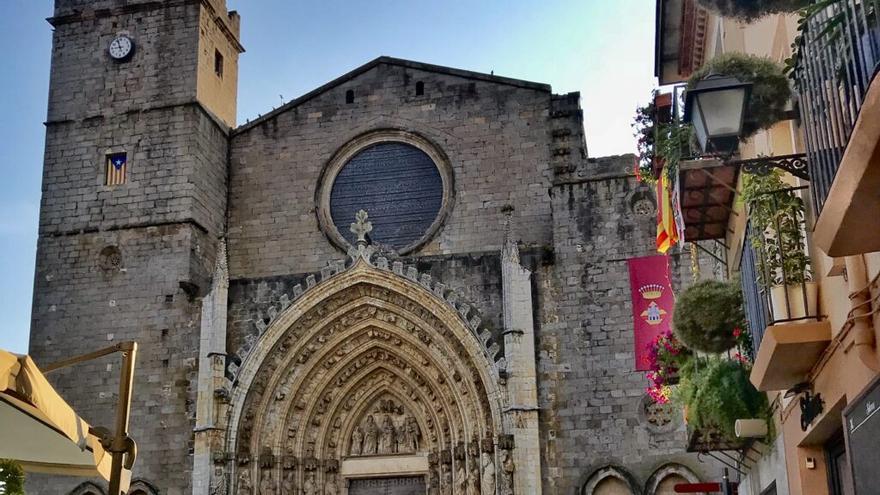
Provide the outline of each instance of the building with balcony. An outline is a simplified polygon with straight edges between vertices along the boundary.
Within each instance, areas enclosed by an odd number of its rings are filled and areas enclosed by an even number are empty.
[[[880,457],[875,446],[880,436],[880,347],[880,148],[880,80],[875,76],[880,65],[880,1],[854,0],[809,3],[807,13],[774,13],[747,23],[724,17],[691,0],[657,0],[656,74],[661,86],[683,84],[699,66],[717,56],[732,52],[759,55],[783,64],[796,52],[798,56],[793,62],[791,116],[741,142],[735,155],[683,161],[680,167],[680,191],[686,238],[727,261],[727,276],[740,278],[754,351],[751,380],[773,403],[776,436],[731,453],[740,472],[740,494],[875,494],[880,483]],[[744,185],[753,177],[764,177],[776,173],[782,186],[743,202]],[[786,205],[803,204],[802,214],[785,217]],[[797,239],[795,248],[778,232],[788,231]]]

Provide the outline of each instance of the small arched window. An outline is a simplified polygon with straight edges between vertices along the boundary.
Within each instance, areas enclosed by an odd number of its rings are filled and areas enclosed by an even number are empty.
[[[354,103],[354,91],[352,90],[347,90],[345,94],[345,98],[346,104],[349,104]]]
[[[416,84],[416,96],[420,96],[424,95],[424,82],[420,81],[419,80]]]
[[[652,495],[675,495],[675,485],[687,483],[690,482],[684,477],[679,474],[674,473],[663,478],[657,486]]]
[[[592,493],[594,495],[632,495],[632,492],[628,485],[623,481],[610,475],[599,482]]]

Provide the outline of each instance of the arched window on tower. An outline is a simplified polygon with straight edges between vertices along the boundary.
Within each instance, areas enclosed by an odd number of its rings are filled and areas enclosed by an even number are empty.
[[[609,476],[600,481],[596,486],[591,495],[632,495],[632,492],[626,483],[618,478],[611,476]]]
[[[345,94],[346,105],[347,104],[355,103],[354,102],[354,91],[352,90],[347,90]]]
[[[416,96],[420,96],[424,95],[424,82],[420,81],[419,80],[416,84]]]
[[[680,484],[688,483],[689,481],[681,475],[676,473],[672,473],[661,480],[657,487],[651,495],[675,495],[675,485]]]

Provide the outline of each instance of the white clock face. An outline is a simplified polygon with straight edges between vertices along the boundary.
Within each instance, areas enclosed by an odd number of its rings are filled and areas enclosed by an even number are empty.
[[[122,60],[126,58],[131,54],[133,47],[133,42],[128,36],[119,36],[112,40],[109,46],[109,53],[112,58],[116,60]]]

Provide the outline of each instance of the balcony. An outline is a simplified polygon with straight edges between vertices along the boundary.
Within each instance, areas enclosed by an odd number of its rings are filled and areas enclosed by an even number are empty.
[[[820,10],[806,21],[800,43],[800,57],[793,73],[800,96],[800,110],[807,148],[813,200],[818,218],[814,231],[815,243],[831,256],[840,256],[880,250],[880,236],[863,235],[880,228],[880,218],[875,213],[880,210],[880,117],[880,84],[875,76],[880,63],[880,0],[837,0]]]
[[[801,382],[821,355],[831,338],[830,326],[827,321],[820,322],[817,301],[818,284],[812,281],[809,258],[807,251],[805,215],[792,205],[802,195],[806,195],[807,187],[797,187],[766,192],[758,196],[748,207],[750,218],[743,243],[740,269],[745,313],[753,339],[754,365],[749,379],[761,391],[785,390]]]

